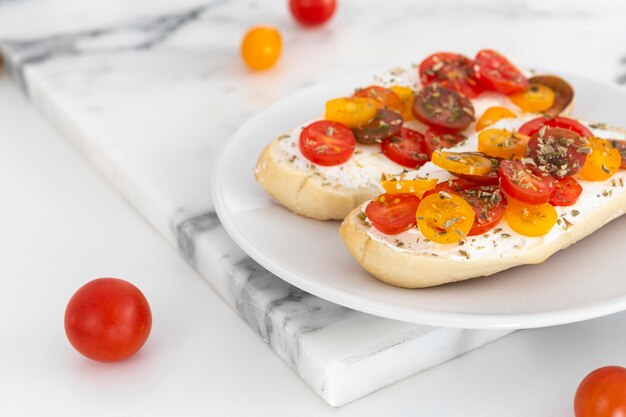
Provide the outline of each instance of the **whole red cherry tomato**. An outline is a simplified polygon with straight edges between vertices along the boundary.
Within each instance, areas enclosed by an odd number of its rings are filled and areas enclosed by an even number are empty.
[[[596,370],[592,372],[583,379],[576,392],[574,400],[574,409],[576,417],[619,417],[626,416],[626,368],[615,366],[607,366]]]
[[[133,355],[144,345],[150,333],[152,321],[151,312],[148,302],[140,290],[128,282],[120,279],[112,278],[100,278],[89,282],[78,290],[71,298],[66,308],[65,315],[65,330],[69,341],[78,352],[91,359],[104,362],[111,362],[123,360]]]
[[[336,0],[290,0],[289,3],[290,9],[292,14],[297,21],[303,25],[308,26],[317,26],[322,24],[331,18],[335,11],[336,7]]]

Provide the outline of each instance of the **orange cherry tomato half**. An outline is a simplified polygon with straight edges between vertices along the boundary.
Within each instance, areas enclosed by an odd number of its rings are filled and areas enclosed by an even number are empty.
[[[106,362],[120,361],[133,355],[144,345],[151,331],[152,321],[151,311],[147,300],[139,289],[125,280],[114,278],[100,278],[89,282],[79,289],[71,298],[66,308],[64,322],[66,335],[73,347],[84,356],[97,361]]]
[[[551,205],[547,203],[537,205],[529,204],[509,198],[505,212],[505,218],[513,230],[522,235],[530,237],[535,237],[544,235],[549,232],[556,223],[558,216],[556,209]]]
[[[354,94],[355,97],[360,97],[373,99],[377,101],[381,107],[388,108],[401,114],[404,110],[404,103],[392,90],[379,86],[371,86],[361,89],[357,89]]]
[[[492,169],[492,161],[488,158],[477,153],[463,152],[447,152],[439,150],[432,153],[432,162],[436,165],[453,173],[473,175],[486,175],[490,173]]]
[[[503,56],[497,52],[492,50],[480,50],[475,58],[475,61],[481,81],[487,85],[489,89],[497,91],[506,94],[510,94],[525,90],[528,85],[528,81],[521,71],[512,64]]]
[[[244,61],[249,68],[256,70],[264,70],[273,66],[279,58],[282,50],[282,42],[280,34],[278,30],[272,27],[266,26],[257,26],[249,30],[246,34],[241,45],[241,54]]]
[[[402,86],[393,86],[389,89],[398,96],[402,100],[403,104],[402,116],[405,121],[415,120],[415,118],[412,112],[412,108],[415,94],[412,89]]]
[[[550,87],[532,82],[526,90],[510,95],[509,99],[520,108],[523,112],[533,112],[538,113],[549,109],[553,106],[555,99],[555,92]]]
[[[332,166],[342,164],[349,160],[353,153],[355,148],[355,138],[353,132],[346,126],[336,122],[323,120],[312,123],[303,129],[300,135],[299,146],[302,153],[307,159],[316,164],[324,166]]]
[[[386,179],[381,180],[381,184],[386,192],[390,194],[403,193],[407,193],[414,194],[421,198],[425,192],[434,189],[437,184],[437,179],[418,179],[408,180]]]
[[[574,409],[575,417],[621,417],[626,416],[626,368],[615,366],[607,366],[595,370],[585,377],[581,382],[575,394],[574,401]]]
[[[356,97],[349,97],[347,98],[339,98],[328,101],[325,106],[325,119],[341,123],[349,127],[358,127],[364,125],[374,118],[379,107],[379,103],[375,100],[370,98]]]
[[[451,89],[442,87],[437,84],[432,84],[419,91],[415,97],[413,105],[413,113],[416,119],[430,126],[434,126],[449,130],[460,131],[466,129],[474,119],[474,108],[470,100],[456,91]]]
[[[424,138],[428,155],[431,156],[435,150],[451,148],[465,141],[467,138],[464,134],[457,132],[453,132],[439,128],[431,127],[426,132]]]
[[[495,106],[487,109],[479,119],[476,123],[475,131],[480,131],[504,118],[512,118],[516,117],[516,114],[510,110],[503,107]]]
[[[329,20],[335,12],[336,6],[336,0],[289,0],[289,6],[292,14],[298,22],[305,26],[317,26],[322,24]]]
[[[398,134],[384,140],[381,144],[381,150],[390,160],[402,166],[414,169],[425,164],[429,160],[426,150],[422,134],[414,130],[402,127]]]
[[[417,210],[417,225],[424,237],[437,243],[445,244],[456,243],[464,239],[472,228],[474,221],[474,210],[465,200],[457,195],[443,192],[439,192],[425,197],[420,204]]]
[[[583,137],[593,136],[593,134],[590,130],[580,123],[573,119],[565,117],[558,116],[556,117],[541,117],[528,121],[517,130],[521,133],[531,137],[540,131],[545,126],[550,127],[567,129],[572,131]]]
[[[580,136],[576,133],[568,129],[558,128],[542,128],[539,132],[535,133],[529,140],[527,148],[527,156],[533,160],[536,166],[544,172],[550,173],[553,176],[558,179],[576,174],[585,163],[587,156],[590,150]]]
[[[483,91],[483,87],[478,81],[478,79],[473,61],[463,55],[452,53],[440,52],[431,55],[421,62],[419,66],[419,76],[424,87],[436,82],[441,85],[459,92],[469,98],[475,98]]]
[[[575,204],[583,190],[581,185],[572,177],[566,177],[557,181],[555,190],[550,197],[549,203],[554,206],[569,206]]]
[[[374,227],[383,233],[393,235],[401,233],[415,227],[416,223],[416,213],[421,200],[413,194],[382,194],[371,201],[367,205],[365,211],[367,217]]]
[[[529,140],[528,136],[522,134],[501,129],[487,129],[479,132],[478,137],[478,151],[483,153],[489,156],[507,159],[519,159],[525,156],[527,144]]]
[[[594,137],[587,138],[591,152],[587,157],[580,171],[583,178],[590,181],[603,181],[608,179],[617,172],[620,167],[622,161],[620,153],[613,141]]]
[[[509,196],[524,203],[533,204],[543,204],[548,203],[552,194],[556,188],[556,181],[548,174],[541,171],[535,166],[526,164],[516,160],[503,160],[500,165],[499,172],[501,189]]]

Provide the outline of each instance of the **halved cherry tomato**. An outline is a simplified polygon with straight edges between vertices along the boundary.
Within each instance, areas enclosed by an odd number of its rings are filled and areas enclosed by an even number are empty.
[[[475,175],[455,173],[451,172],[455,176],[476,185],[499,185],[499,167],[502,160],[501,158],[489,157],[482,155],[486,157],[491,160],[492,165],[491,170],[488,174],[482,175]]]
[[[477,153],[463,152],[459,153],[455,152],[447,152],[439,150],[432,153],[432,163],[455,174],[484,175],[490,173],[492,166],[491,160]]]
[[[542,236],[550,231],[558,219],[558,214],[555,208],[551,205],[547,203],[537,205],[529,204],[509,198],[505,212],[505,218],[513,230],[522,235],[530,237]]]
[[[529,139],[526,135],[501,129],[486,129],[478,133],[478,151],[490,156],[508,159],[518,159],[524,156]]]
[[[464,134],[457,132],[450,132],[450,131],[435,127],[430,127],[426,132],[424,137],[428,155],[430,156],[435,150],[451,148],[466,140],[467,138]]]
[[[476,56],[475,61],[481,81],[487,84],[490,89],[506,94],[510,94],[525,90],[528,86],[528,82],[525,76],[512,64],[503,56],[497,52],[492,50],[480,50]]]
[[[606,180],[616,173],[620,167],[621,161],[621,156],[619,150],[614,146],[612,141],[595,137],[587,138],[591,152],[587,157],[585,163],[579,171],[583,178],[590,181],[602,181]]]
[[[403,122],[402,116],[397,112],[384,108],[378,110],[375,115],[374,118],[364,125],[353,128],[353,132],[357,141],[364,144],[369,144],[378,142],[395,135],[399,132]]]
[[[626,368],[615,366],[606,366],[595,370],[585,377],[578,386],[574,399],[574,409],[575,417],[621,417],[626,416]]]
[[[610,139],[611,141],[620,153],[621,157],[621,163],[620,168],[625,169],[626,167],[626,140],[624,140]]]
[[[533,112],[537,113],[549,109],[553,106],[555,99],[555,92],[549,87],[541,84],[531,83],[528,88],[520,92],[510,95],[509,99],[515,104],[524,112]]]
[[[502,189],[506,194],[515,199],[530,204],[541,204],[548,203],[552,194],[556,187],[556,181],[548,174],[539,170],[537,167],[520,162],[516,160],[503,160],[500,165],[499,173],[500,177],[500,182]]]
[[[381,184],[386,192],[390,194],[403,193],[409,193],[414,194],[421,198],[424,194],[426,192],[435,188],[437,184],[437,179],[421,179],[406,180],[402,179],[382,179]]]
[[[393,86],[389,89],[398,96],[402,101],[404,105],[402,113],[403,118],[405,121],[414,120],[415,118],[412,112],[412,108],[415,94],[412,89],[402,86]]]
[[[561,128],[544,128],[532,136],[528,143],[527,150],[527,156],[533,159],[536,165],[541,171],[549,173],[553,176],[558,179],[576,174],[584,164],[590,149],[585,144],[579,135],[573,131]]]
[[[416,213],[421,200],[413,194],[382,194],[371,201],[367,205],[365,211],[367,217],[375,228],[384,233],[389,235],[393,235],[401,233],[412,228],[416,225]]]
[[[580,184],[572,177],[566,177],[557,181],[555,192],[550,197],[549,203],[554,206],[569,206],[575,204],[583,190]]]
[[[539,117],[528,122],[527,122],[519,128],[519,132],[528,136],[533,136],[545,126],[557,128],[562,128],[570,130],[581,136],[586,137],[593,136],[593,134],[590,130],[580,123],[573,119],[559,116],[555,117]]]
[[[553,105],[549,108],[542,110],[541,112],[548,115],[556,116],[570,106],[573,100],[574,95],[574,91],[571,85],[566,81],[560,77],[553,75],[536,75],[529,78],[529,83],[534,84],[539,84],[548,87],[553,91],[555,96]]]
[[[420,121],[430,126],[435,126],[446,129],[458,131],[463,130],[468,127],[474,119],[474,108],[471,102],[467,98],[456,91],[451,89],[442,87],[437,84],[432,84],[419,91],[415,97],[413,105],[413,115]]]
[[[504,118],[513,118],[517,115],[512,111],[503,107],[495,106],[487,109],[479,119],[476,123],[475,131],[480,131],[491,125]]]
[[[371,98],[355,97],[349,97],[347,98],[339,98],[328,101],[325,106],[325,119],[328,120],[342,123],[349,127],[358,127],[367,123],[374,117],[379,106],[379,102]]]
[[[404,110],[404,103],[392,90],[379,86],[370,86],[362,89],[357,89],[354,94],[355,97],[369,98],[377,101],[381,107],[390,109],[400,113]]]
[[[425,149],[424,138],[420,132],[403,127],[398,134],[384,140],[381,144],[381,150],[391,160],[403,166],[414,169],[426,163],[429,159]]]
[[[474,210],[465,200],[457,195],[441,192],[436,194],[432,194],[424,198],[418,207],[416,216],[419,229],[426,238],[437,243],[445,244],[456,243],[464,239],[471,229],[474,222]]]
[[[324,166],[332,166],[341,164],[349,160],[355,149],[355,140],[353,132],[345,125],[335,122],[323,120],[312,123],[303,129],[300,135],[299,147],[302,153],[307,159],[316,164]]]
[[[471,205],[475,214],[475,219],[472,228],[466,235],[473,236],[482,234],[494,228],[500,221],[504,214],[506,203],[506,199],[502,194],[499,187],[496,185],[483,186],[470,183],[461,179],[444,181],[440,183],[433,189],[424,193],[424,197],[441,192],[445,192],[449,194],[455,194],[461,197]]]
[[[440,52],[429,56],[425,60],[420,63],[419,70],[420,79],[424,87],[436,82],[441,85],[459,92],[470,98],[475,98],[481,93],[483,89],[478,80],[473,61],[463,55],[452,53]]]

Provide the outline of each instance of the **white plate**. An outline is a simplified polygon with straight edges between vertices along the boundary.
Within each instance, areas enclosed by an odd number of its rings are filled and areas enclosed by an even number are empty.
[[[254,259],[277,276],[306,291],[325,299],[361,311],[398,320],[441,326],[465,328],[524,328],[541,327],[579,321],[626,310],[626,216],[621,217],[575,245],[554,255],[543,264],[517,267],[491,276],[432,288],[415,290],[401,289],[381,283],[366,272],[349,254],[338,235],[339,222],[320,222],[295,215],[272,201],[255,181],[252,172],[259,154],[265,146],[277,136],[318,115],[327,99],[348,94],[356,87],[371,83],[373,71],[317,84],[273,105],[242,126],[226,145],[214,170],[213,193],[217,212],[228,233]],[[576,115],[619,126],[625,126],[626,91],[612,85],[573,75],[563,75],[573,84],[577,97]]]

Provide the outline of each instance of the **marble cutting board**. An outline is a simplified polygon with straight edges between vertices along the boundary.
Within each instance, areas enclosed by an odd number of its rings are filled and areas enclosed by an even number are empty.
[[[503,336],[508,332],[435,328],[382,319],[338,306],[303,292],[265,271],[234,244],[220,225],[210,200],[210,172],[215,154],[240,123],[264,107],[311,82],[366,66],[380,66],[380,62],[405,62],[407,51],[418,58],[438,48],[474,51],[493,39],[487,31],[476,30],[473,39],[457,37],[464,30],[475,28],[461,18],[481,20],[485,12],[495,18],[507,16],[525,24],[542,27],[543,12],[553,17],[558,6],[538,6],[532,2],[510,3],[507,7],[494,0],[465,2],[443,1],[432,7],[403,0],[373,12],[376,1],[344,1],[334,23],[318,31],[304,31],[291,23],[282,4],[265,5],[252,1],[162,1],[157,4],[142,0],[127,8],[124,2],[96,0],[85,6],[75,0],[24,0],[0,5],[0,45],[10,74],[31,101],[85,158],[167,239],[271,348],[332,406],[338,406]],[[236,51],[243,28],[261,21],[282,27],[285,38],[285,54],[279,67],[265,74],[251,74],[241,65]],[[569,29],[573,22],[594,30],[593,41],[597,31],[608,40],[611,19],[619,15],[597,3],[595,16],[586,8],[569,10],[557,23]],[[407,34],[436,29],[452,18],[462,29],[440,34],[439,41],[427,46],[409,43]],[[525,50],[516,36],[503,34],[494,46],[519,51]],[[621,72],[618,55],[612,55],[611,65],[602,67],[600,76],[612,77]],[[385,34],[373,36],[369,29],[378,22],[393,22]],[[577,38],[579,48],[591,42],[583,30]],[[562,49],[576,51],[576,43],[569,43]],[[419,22],[427,28],[415,26],[415,18],[430,17]],[[363,49],[362,38],[377,55]],[[548,53],[540,49],[527,57]],[[397,48],[385,48],[391,41]],[[548,20],[553,31],[556,21]]]

